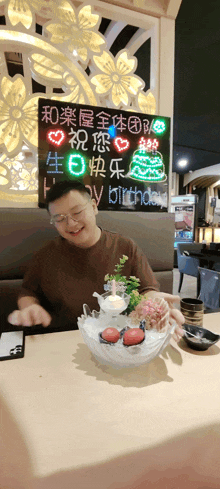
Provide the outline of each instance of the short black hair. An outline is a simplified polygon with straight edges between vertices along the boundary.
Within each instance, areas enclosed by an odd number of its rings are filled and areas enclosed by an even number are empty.
[[[66,181],[61,181],[54,184],[52,186],[48,191],[46,195],[46,207],[48,211],[49,204],[54,201],[69,193],[72,190],[76,190],[82,193],[89,195],[91,198],[90,191],[84,184],[79,181],[75,180],[74,181],[70,181],[64,180]]]

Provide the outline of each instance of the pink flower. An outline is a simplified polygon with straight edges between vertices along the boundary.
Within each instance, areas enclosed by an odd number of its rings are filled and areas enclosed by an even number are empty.
[[[146,321],[146,329],[155,328],[161,329],[164,325],[164,321],[162,321],[167,315],[167,302],[156,299],[155,300],[151,299],[146,300],[144,297],[141,301],[129,315],[135,321],[139,322],[145,319]]]

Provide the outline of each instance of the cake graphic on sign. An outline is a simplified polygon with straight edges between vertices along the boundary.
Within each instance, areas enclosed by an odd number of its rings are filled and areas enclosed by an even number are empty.
[[[163,163],[163,158],[161,154],[157,149],[159,145],[158,139],[148,139],[146,140],[143,136],[139,141],[139,145],[138,149],[133,154],[132,159],[127,177],[129,177],[135,180],[147,182],[162,182],[166,181],[167,177],[165,173],[165,167]]]

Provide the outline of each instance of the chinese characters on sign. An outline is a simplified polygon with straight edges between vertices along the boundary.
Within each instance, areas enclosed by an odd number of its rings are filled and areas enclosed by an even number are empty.
[[[39,105],[39,206],[44,208],[46,192],[54,182],[62,180],[80,180],[89,188],[92,198],[95,198],[99,209],[114,210],[167,211],[170,143],[170,118],[136,113],[115,109],[88,106],[41,99]]]

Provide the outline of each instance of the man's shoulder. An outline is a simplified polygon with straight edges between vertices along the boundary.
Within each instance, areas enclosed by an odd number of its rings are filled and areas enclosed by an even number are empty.
[[[126,245],[132,247],[136,246],[136,243],[130,237],[126,236],[123,235],[117,232],[110,231],[106,230],[103,230],[103,233],[105,233],[106,244],[110,244],[112,243],[120,245]]]
[[[45,242],[41,247],[41,248],[35,251],[35,256],[39,256],[41,257],[61,248],[62,242],[60,236],[58,236],[50,240]]]

